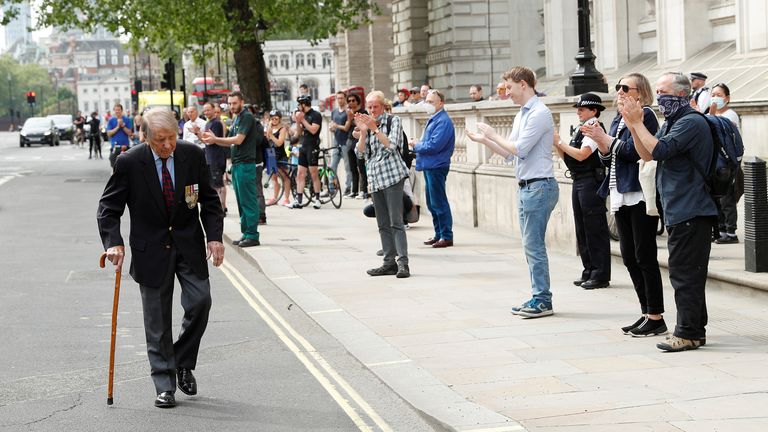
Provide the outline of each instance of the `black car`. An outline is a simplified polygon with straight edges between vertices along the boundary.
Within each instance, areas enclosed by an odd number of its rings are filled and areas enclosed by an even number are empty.
[[[50,118],[42,117],[33,117],[26,120],[20,132],[20,147],[29,147],[33,144],[47,144],[50,146],[59,145],[60,139],[58,129]]]
[[[61,114],[57,115],[49,115],[48,118],[52,120],[55,124],[59,131],[59,135],[61,140],[67,140],[71,143],[74,138],[74,134],[75,128],[73,121],[73,116],[68,114]]]

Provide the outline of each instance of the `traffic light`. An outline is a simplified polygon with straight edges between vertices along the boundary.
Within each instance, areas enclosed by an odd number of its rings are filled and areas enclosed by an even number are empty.
[[[163,81],[161,81],[161,87],[170,90],[175,88],[175,66],[172,60],[167,61],[164,66],[165,71],[163,75]]]
[[[142,92],[143,90],[143,84],[142,80],[138,79],[137,79],[135,80],[134,81],[134,90],[137,92]]]
[[[26,95],[28,104],[33,105],[36,103],[36,93],[33,91],[29,91]]]
[[[131,90],[131,99],[134,111],[135,110],[138,108],[139,97],[138,96],[138,92],[134,89],[135,90]]]

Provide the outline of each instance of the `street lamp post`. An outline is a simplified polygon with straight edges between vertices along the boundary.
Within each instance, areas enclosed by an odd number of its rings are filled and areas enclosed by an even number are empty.
[[[570,84],[566,86],[565,92],[566,96],[575,96],[591,91],[608,93],[608,89],[605,78],[596,68],[594,63],[595,57],[591,49],[590,23],[589,12],[589,0],[578,0],[578,20],[579,52],[575,58],[578,64],[576,70],[570,75],[569,80]]]

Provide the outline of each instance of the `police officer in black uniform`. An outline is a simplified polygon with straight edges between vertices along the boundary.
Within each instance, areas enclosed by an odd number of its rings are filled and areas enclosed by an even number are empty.
[[[598,196],[597,191],[605,177],[605,169],[600,160],[595,142],[581,133],[580,128],[576,128],[570,143],[564,143],[555,130],[554,141],[555,148],[568,167],[568,173],[573,180],[572,193],[573,209],[578,249],[583,265],[582,276],[573,283],[585,289],[591,289],[608,287],[610,283],[611,268],[610,264],[610,242],[607,222],[605,201]],[[580,122],[579,127],[586,124],[599,123],[601,127],[605,128],[597,119],[605,108],[600,97],[591,93],[584,93],[574,105]]]

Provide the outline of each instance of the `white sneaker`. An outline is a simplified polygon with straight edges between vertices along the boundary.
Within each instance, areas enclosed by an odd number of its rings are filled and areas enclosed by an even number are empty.
[[[320,209],[321,207],[321,202],[317,199],[313,199],[313,204],[312,204],[314,209]]]

